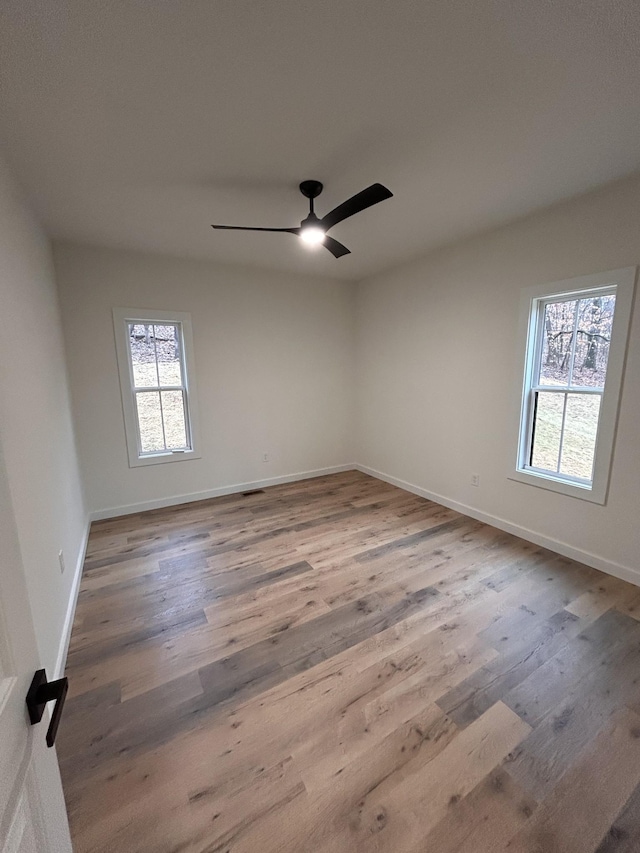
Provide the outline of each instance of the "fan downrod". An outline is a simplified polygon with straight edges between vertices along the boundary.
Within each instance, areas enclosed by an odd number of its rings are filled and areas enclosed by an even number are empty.
[[[314,180],[306,180],[300,183],[299,188],[302,194],[309,199],[312,200],[319,196],[323,189],[323,185],[321,182]]]

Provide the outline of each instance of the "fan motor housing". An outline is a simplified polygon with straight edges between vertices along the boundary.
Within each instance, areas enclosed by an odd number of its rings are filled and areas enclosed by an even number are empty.
[[[302,194],[309,199],[313,199],[319,196],[323,189],[323,185],[321,182],[314,180],[306,180],[300,183],[299,188]]]

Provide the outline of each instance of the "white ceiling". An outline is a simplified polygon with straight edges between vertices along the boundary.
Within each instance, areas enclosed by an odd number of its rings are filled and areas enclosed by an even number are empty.
[[[629,0],[193,0],[0,0],[0,140],[6,157],[50,233],[56,237],[351,278],[366,276],[441,244],[484,229],[640,169],[640,2]],[[296,186],[304,178],[322,179],[326,189],[316,205],[320,215],[372,182],[382,181],[396,196],[336,227],[332,235],[350,247],[353,254],[336,261],[325,249],[311,251],[290,235],[213,232],[210,222],[280,227],[297,225],[308,209]]]

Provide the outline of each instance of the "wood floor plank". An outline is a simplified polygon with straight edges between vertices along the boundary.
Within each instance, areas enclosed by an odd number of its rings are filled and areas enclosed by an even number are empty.
[[[583,626],[577,616],[561,610],[548,620],[534,627],[506,643],[505,653],[499,655],[438,700],[439,706],[452,717],[458,726],[463,727],[472,722],[548,660],[556,655]]]
[[[445,816],[428,835],[419,849],[441,853],[493,853],[500,845],[504,845],[516,834],[532,815],[538,804],[535,800],[522,791],[502,768],[496,768],[466,796],[452,804]]]
[[[455,725],[434,705],[426,705],[417,715],[400,726],[377,744],[336,770],[328,785],[316,794],[321,807],[306,820],[305,843],[307,849],[334,849],[338,838],[344,849],[359,849],[366,844],[367,830],[362,831],[362,816],[381,789],[400,781],[408,774],[415,773],[445,751],[455,740],[457,732]],[[376,814],[374,829],[377,847],[383,842],[386,817],[379,819],[380,811]],[[309,790],[308,776],[303,772],[305,787]]]
[[[424,838],[445,816],[453,804],[473,790],[528,733],[529,727],[499,702],[478,720],[450,741],[443,750],[423,757],[420,753],[406,765],[374,785],[367,795],[361,799],[327,849],[364,851],[370,849],[371,839],[375,839],[375,849],[382,851],[415,851],[424,849]]]
[[[598,847],[596,853],[636,853],[640,848],[640,784],[634,791],[616,818]]]
[[[640,737],[640,594],[637,588],[354,470],[324,477],[97,522],[92,527],[68,658],[69,694],[58,737],[58,752],[76,853],[394,853],[629,853],[639,846]]]
[[[638,637],[638,622],[615,611],[608,611],[582,632],[576,640],[567,645],[504,696],[504,701],[534,727],[563,700],[574,685],[594,671],[601,674],[610,687],[607,671],[615,651],[626,646],[635,648]],[[625,696],[620,686],[620,700]]]
[[[640,636],[633,643],[613,646],[605,659],[586,671],[583,677],[568,685],[561,701],[542,718],[530,735],[509,758],[508,772],[535,797],[541,800],[548,795],[569,766],[573,765],[607,725],[611,716],[624,704],[632,706],[640,700],[640,689],[638,674],[638,654],[640,650]],[[619,686],[615,692],[610,688],[613,683]]]
[[[608,728],[594,741],[588,754],[567,771],[548,797],[533,814],[523,829],[502,847],[510,853],[530,853],[534,851],[560,850],[564,853],[591,853],[597,849],[602,838],[640,781],[640,717],[627,709],[620,709],[613,717]]]

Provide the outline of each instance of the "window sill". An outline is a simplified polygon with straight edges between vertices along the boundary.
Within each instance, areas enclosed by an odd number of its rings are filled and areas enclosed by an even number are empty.
[[[194,450],[189,451],[173,452],[165,452],[139,457],[140,456],[129,457],[129,468],[140,467],[151,465],[162,464],[201,458],[201,454]]]
[[[595,484],[591,487],[567,481],[548,475],[517,469],[508,475],[509,479],[539,488],[601,505],[606,504],[606,487],[599,487]]]

